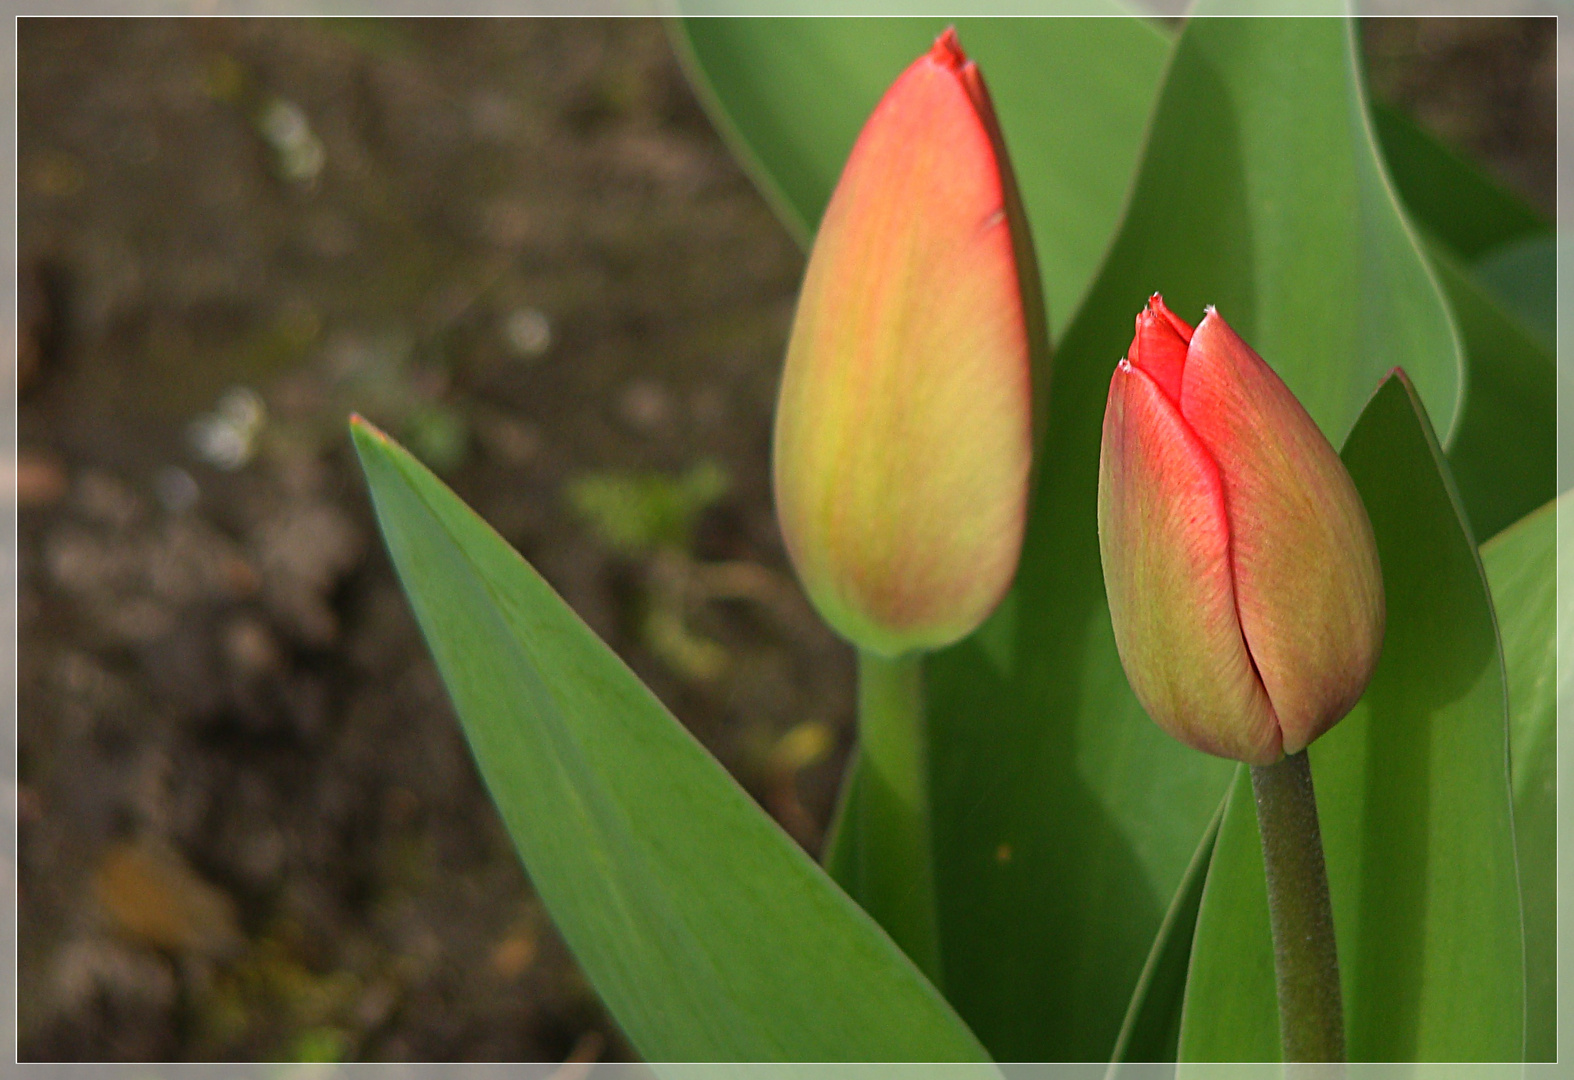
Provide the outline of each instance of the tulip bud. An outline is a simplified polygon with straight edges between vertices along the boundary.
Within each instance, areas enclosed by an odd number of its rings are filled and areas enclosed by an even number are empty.
[[[866,122],[817,231],[796,313],[780,392],[774,440],[775,493],[787,549],[810,597],[831,627],[860,647],[887,656],[949,644],[973,630],[1002,598],[1015,571],[1024,526],[1031,447],[1030,350],[1043,324],[1035,266],[1004,148],[981,77],[949,30],[898,78]]]
[[[1135,339],[1112,379],[1103,428],[1098,501],[1100,548],[1116,644],[1132,688],[1149,715],[1166,731],[1195,748],[1256,765],[1300,751],[1349,712],[1370,680],[1380,652],[1385,618],[1382,579],[1372,529],[1359,495],[1332,446],[1278,376],[1211,308],[1194,332],[1155,295],[1138,318]]]

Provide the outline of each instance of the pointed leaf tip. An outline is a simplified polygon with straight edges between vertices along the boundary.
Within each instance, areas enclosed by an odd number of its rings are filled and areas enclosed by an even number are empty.
[[[349,424],[352,435],[358,438],[364,437],[371,438],[384,443],[390,442],[389,436],[384,431],[357,412],[351,412],[349,419]]]

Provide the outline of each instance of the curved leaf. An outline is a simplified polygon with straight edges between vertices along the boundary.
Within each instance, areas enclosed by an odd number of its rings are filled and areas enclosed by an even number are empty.
[[[1342,455],[1369,510],[1384,571],[1389,616],[1383,654],[1370,688],[1352,713],[1310,748],[1338,939],[1349,1056],[1356,1061],[1510,1061],[1523,1050],[1523,953],[1507,756],[1505,684],[1492,608],[1472,536],[1424,410],[1401,374],[1379,389],[1347,441]],[[1180,1044],[1182,1061],[1277,1061],[1280,1049],[1262,856],[1249,780],[1243,770],[1226,811],[1204,893],[1189,973]]]
[[[1434,247],[1433,264],[1447,292],[1465,344],[1467,380],[1464,408],[1447,458],[1476,536],[1491,536],[1554,497],[1557,491],[1556,366],[1552,350],[1524,329],[1447,251]]]
[[[1162,291],[1170,308],[1193,322],[1212,303],[1276,370],[1336,445],[1342,442],[1379,380],[1395,363],[1404,365],[1448,446],[1462,403],[1463,357],[1447,305],[1389,187],[1368,123],[1349,23],[1341,19],[1193,19],[1179,40],[1128,211],[1095,295],[1099,307],[1078,320],[1079,345],[1103,318],[1120,323],[1107,329],[1112,356],[1123,354],[1131,318],[1152,290]]]
[[[1507,673],[1515,829],[1524,922],[1526,989],[1526,1061],[1556,1061],[1557,937],[1556,709],[1559,673],[1557,632],[1557,503],[1549,503],[1482,546],[1481,554],[1497,615]],[[1574,671],[1574,657],[1564,656],[1563,671]],[[1565,547],[1564,558],[1574,554]]]
[[[1557,312],[1556,306],[1557,242],[1550,229],[1546,232],[1511,240],[1473,262],[1474,277],[1500,301],[1506,311],[1510,313],[1549,350],[1555,347]]]
[[[1465,260],[1475,260],[1511,241],[1549,232],[1552,224],[1531,207],[1421,127],[1417,122],[1393,106],[1375,102],[1372,109],[1374,125],[1393,183],[1418,224],[1443,241]]]
[[[942,998],[883,933],[746,794],[516,552],[408,453],[362,422],[353,433],[388,547],[480,767],[538,892],[606,1004],[645,1057],[669,1061],[984,1061],[983,1049]]]

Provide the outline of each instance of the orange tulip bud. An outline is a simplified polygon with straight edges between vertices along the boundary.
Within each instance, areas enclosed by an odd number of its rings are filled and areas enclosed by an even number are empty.
[[[1030,343],[1041,321],[1035,267],[1009,166],[982,78],[949,30],[890,87],[861,132],[820,225],[799,300],[780,393],[774,442],[776,500],[789,554],[812,600],[833,628],[860,647],[888,656],[949,644],[973,630],[1000,601],[1016,569],[1024,523],[1031,448]]]
[[[1132,347],[1113,375],[1103,429],[1098,505],[1101,556],[1117,647],[1133,690],[1151,717],[1168,732],[1199,750],[1264,765],[1301,750],[1350,712],[1371,678],[1380,652],[1385,619],[1382,580],[1372,529],[1359,495],[1332,446],[1278,376],[1211,308],[1195,332],[1154,296],[1139,317]]]

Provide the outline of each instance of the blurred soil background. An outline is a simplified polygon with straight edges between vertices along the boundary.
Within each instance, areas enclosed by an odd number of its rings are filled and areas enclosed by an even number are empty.
[[[479,780],[377,538],[344,423],[355,408],[406,441],[531,560],[797,839],[816,851],[852,733],[852,657],[815,621],[790,576],[773,522],[767,474],[771,404],[802,257],[724,149],[683,80],[661,26],[653,21],[21,21],[19,37],[20,345],[20,1052],[22,1059],[253,1059],[618,1060],[631,1054],[537,903]],[[1372,86],[1551,214],[1554,44],[1551,20],[1370,20],[1363,26]]]

